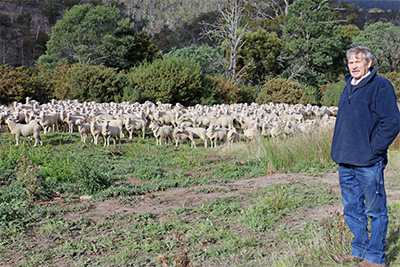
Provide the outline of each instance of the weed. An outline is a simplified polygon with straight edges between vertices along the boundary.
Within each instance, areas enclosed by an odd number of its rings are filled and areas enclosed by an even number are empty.
[[[28,159],[26,155],[21,154],[20,159],[16,162],[20,164],[17,168],[16,172],[18,181],[21,181],[24,186],[24,189],[28,196],[33,197],[38,197],[40,194],[40,192],[43,188],[39,179],[39,174],[40,168],[32,165],[32,161]]]

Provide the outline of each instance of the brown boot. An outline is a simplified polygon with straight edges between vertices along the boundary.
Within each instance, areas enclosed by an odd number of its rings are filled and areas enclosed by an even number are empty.
[[[356,257],[351,254],[335,254],[337,255],[333,255],[332,258],[335,262],[340,263],[358,262],[360,262],[362,259]]]
[[[374,263],[370,261],[363,259],[365,260],[363,260],[358,264],[353,267],[384,267],[387,265]]]

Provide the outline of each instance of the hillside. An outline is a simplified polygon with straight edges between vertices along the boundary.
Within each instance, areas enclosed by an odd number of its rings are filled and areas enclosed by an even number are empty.
[[[47,40],[56,21],[62,18],[66,10],[77,4],[111,2],[104,0],[59,0],[47,1],[25,0],[0,0],[0,60],[1,64],[6,64],[14,66],[27,65],[33,65],[37,58],[45,52]],[[225,2],[224,0],[193,1],[189,0],[176,1],[168,0],[140,0],[133,2],[125,0],[114,0],[113,3],[118,6],[124,16],[128,16],[134,19],[137,29],[146,29],[151,35],[155,43],[164,53],[176,48],[181,48],[191,44],[198,44],[205,41],[200,39],[201,28],[200,21],[214,21],[219,6]],[[347,3],[356,3],[361,9],[356,24],[361,30],[366,22],[370,23],[381,20],[396,22],[400,9],[400,0],[376,0],[372,1],[358,0],[346,0]],[[397,10],[398,12],[389,11],[385,12],[369,12],[368,9]]]

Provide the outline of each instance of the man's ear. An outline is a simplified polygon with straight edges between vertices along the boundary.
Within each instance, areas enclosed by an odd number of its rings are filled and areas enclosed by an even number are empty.
[[[372,65],[372,60],[369,60],[368,65],[368,69],[370,69]]]

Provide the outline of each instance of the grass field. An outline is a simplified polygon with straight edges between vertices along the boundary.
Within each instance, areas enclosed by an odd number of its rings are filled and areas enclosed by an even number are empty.
[[[27,138],[17,147],[12,136],[2,133],[0,139],[0,266],[343,266],[333,262],[329,255],[349,251],[351,236],[341,214],[341,202],[337,179],[336,167],[329,158],[330,133],[276,140],[264,139],[258,143],[246,144],[242,142],[231,147],[205,148],[200,144],[194,149],[184,142],[176,150],[174,146],[156,146],[154,138],[148,136],[144,139],[136,138],[108,148],[81,142],[78,134],[52,133],[42,136],[44,146],[35,148]],[[396,143],[389,153],[390,161],[387,169],[386,186],[388,191],[390,223],[387,241],[387,266],[400,266],[400,182],[399,178],[400,156]]]

